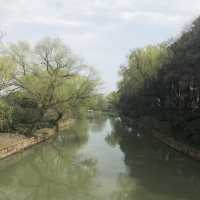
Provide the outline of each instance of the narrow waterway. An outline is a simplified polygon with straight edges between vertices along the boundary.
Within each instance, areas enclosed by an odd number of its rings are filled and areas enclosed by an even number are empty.
[[[113,119],[105,116],[90,119],[78,120],[71,129],[64,131],[55,139],[44,144],[39,145],[18,155],[0,161],[0,200],[199,200],[200,196],[200,163],[189,159],[175,152],[164,145],[157,142],[137,131],[133,129],[132,131]]]

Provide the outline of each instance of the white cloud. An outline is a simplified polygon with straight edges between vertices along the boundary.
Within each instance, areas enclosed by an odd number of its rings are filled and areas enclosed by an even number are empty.
[[[12,41],[24,39],[32,41],[38,40],[45,36],[59,36],[87,61],[89,63],[96,65],[106,82],[109,89],[114,88],[117,77],[117,72],[119,65],[125,61],[125,57],[129,50],[150,43],[156,43],[169,38],[179,33],[184,25],[200,13],[200,0],[142,0],[93,0],[53,0],[0,0],[0,28],[7,32],[6,40]]]
[[[187,18],[190,18],[188,17],[187,17],[179,15],[169,15],[157,12],[150,12],[138,11],[134,12],[126,11],[125,12],[121,12],[120,15],[123,18],[121,19],[128,20],[130,22],[134,20],[140,20],[142,19],[148,21],[156,22],[160,24],[161,23],[167,22],[172,23],[180,23]]]
[[[57,25],[64,26],[75,27],[79,27],[84,23],[76,20],[72,21],[74,20],[69,20],[58,17],[54,17],[50,16],[52,17],[37,16],[33,17],[34,16],[26,18],[25,18],[18,21],[19,22],[27,23],[32,24],[40,24],[45,26],[46,25]]]

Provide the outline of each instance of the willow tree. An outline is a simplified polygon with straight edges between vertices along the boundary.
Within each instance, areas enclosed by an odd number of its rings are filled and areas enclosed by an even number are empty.
[[[157,99],[155,95],[157,89],[157,85],[155,83],[156,78],[157,80],[158,73],[161,67],[163,62],[166,60],[168,55],[167,44],[162,44],[157,46],[149,46],[141,49],[137,49],[132,52],[131,53],[128,58],[128,65],[121,67],[120,73],[121,79],[118,85],[119,89],[118,93],[119,95],[119,104],[121,111],[127,114],[135,113],[136,114],[141,114],[145,112],[151,108],[155,108]]]
[[[98,80],[90,68],[84,65],[61,40],[57,39],[46,38],[37,43],[34,47],[25,42],[20,42],[8,45],[7,50],[7,55],[15,65],[16,69],[12,77],[12,83],[14,88],[18,88],[7,96],[5,102],[13,107],[13,129],[18,129],[18,127],[23,127],[26,132],[37,128],[56,124],[61,119],[68,114],[70,114],[78,110],[81,106],[86,104],[88,99],[95,95],[95,90],[98,84]]]

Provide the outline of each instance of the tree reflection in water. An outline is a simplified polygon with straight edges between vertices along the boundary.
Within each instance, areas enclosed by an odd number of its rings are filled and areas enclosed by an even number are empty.
[[[1,162],[0,169],[0,200],[72,200],[199,200],[200,182],[199,163],[188,159],[168,148],[164,145],[156,142],[149,137],[144,135],[141,129],[138,137],[138,128],[132,128],[131,133],[125,124],[118,123],[110,118],[97,118],[99,119],[83,120],[78,122],[69,131],[64,131],[54,140],[36,147],[30,150]]]
[[[128,168],[127,173],[125,174],[120,174],[118,178],[118,187],[112,195],[111,199],[118,200],[130,200],[134,199],[141,200],[146,200],[150,199],[155,200],[195,200],[199,199],[200,183],[199,163],[188,159],[176,152],[175,152],[164,145],[144,136],[139,138],[137,135],[137,130],[133,130],[133,133],[130,135],[121,124],[113,121],[114,128],[111,135],[105,139],[111,144],[119,143],[120,148],[124,155],[124,161]]]
[[[107,120],[108,119],[106,115],[95,115],[97,116],[93,116],[91,119],[90,117],[90,130],[92,133],[96,133],[103,132],[104,127],[105,129],[105,124]]]
[[[94,199],[91,191],[91,187],[95,187],[93,183],[93,179],[96,173],[96,160],[84,156],[79,153],[79,149],[87,142],[88,136],[88,125],[86,121],[82,121],[77,127],[73,127],[66,132],[61,134],[56,140],[48,144],[42,145],[31,150],[33,152],[25,152],[29,155],[23,157],[20,161],[1,170],[0,175],[4,181],[0,181],[0,188],[1,192],[0,199],[4,200],[8,199],[11,200],[15,199],[16,200],[55,200],[55,199],[84,200]]]

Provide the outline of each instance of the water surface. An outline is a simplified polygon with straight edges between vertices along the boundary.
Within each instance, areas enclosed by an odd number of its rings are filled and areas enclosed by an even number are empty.
[[[37,146],[20,154],[11,157],[0,162],[0,200],[103,200],[200,200],[200,163],[191,160],[146,136],[134,128],[131,133],[128,128],[120,123],[109,117],[101,116],[102,117],[84,120],[78,120],[73,127],[69,130],[62,131],[56,139]]]

